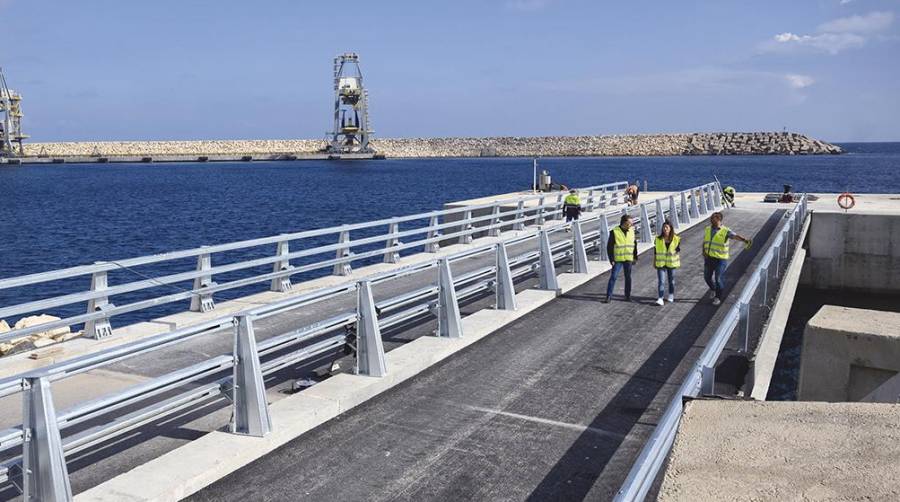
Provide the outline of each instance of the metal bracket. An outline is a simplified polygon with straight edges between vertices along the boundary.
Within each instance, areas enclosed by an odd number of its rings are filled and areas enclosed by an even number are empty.
[[[110,316],[108,315],[101,318],[86,322],[85,325],[85,332],[90,335],[93,339],[98,340],[112,336],[113,332],[110,322]],[[101,312],[105,313],[116,306],[113,304],[107,303],[97,307],[95,312]]]
[[[461,317],[456,293],[453,281],[449,260],[445,258],[438,260],[439,277],[438,286],[438,336],[444,337],[457,338],[462,336],[462,332]]]
[[[581,224],[577,219],[572,222],[573,233],[572,238],[573,253],[572,260],[574,273],[583,274],[588,273],[588,262]]]
[[[270,291],[281,292],[287,292],[292,290],[292,285],[290,276],[286,275],[278,277],[272,279],[270,287]],[[289,259],[283,258],[273,264],[273,273],[284,272],[292,269]],[[289,241],[285,240],[277,243],[276,256],[283,257],[289,254]]]
[[[23,392],[24,404],[23,427],[25,431],[25,443],[23,447],[23,493],[25,501],[72,501],[72,495],[63,448],[49,382],[45,377],[27,378],[30,387]]]
[[[215,306],[211,294],[205,294],[201,293],[202,289],[214,285],[211,274],[204,274],[195,278],[193,282],[193,294],[191,298],[190,310],[196,312],[206,312],[212,310]],[[198,256],[196,271],[203,272],[207,271],[211,269],[211,256],[208,252]]]
[[[272,426],[253,326],[252,317],[248,315],[240,314],[235,317],[233,354],[235,361],[233,372],[233,414],[230,427],[232,433],[258,437],[262,437],[271,432]]]
[[[372,292],[371,281],[365,280],[359,282],[357,286],[357,329],[356,374],[378,377],[386,376],[386,367],[384,351],[376,308]]]
[[[332,274],[338,276],[349,276],[352,272],[352,267],[349,258],[351,256],[350,245],[350,238],[349,231],[345,230],[340,232],[339,237],[338,244],[343,245],[336,250],[336,259],[348,259],[347,261],[343,261],[334,265]]]

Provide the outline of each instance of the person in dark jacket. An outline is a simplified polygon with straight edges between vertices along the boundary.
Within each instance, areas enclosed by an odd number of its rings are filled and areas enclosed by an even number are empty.
[[[632,265],[637,262],[638,257],[635,233],[630,216],[624,213],[620,220],[620,224],[610,231],[607,241],[607,255],[612,266],[604,304],[609,302],[613,292],[619,270],[624,270],[625,282],[625,301],[631,301],[631,275]]]

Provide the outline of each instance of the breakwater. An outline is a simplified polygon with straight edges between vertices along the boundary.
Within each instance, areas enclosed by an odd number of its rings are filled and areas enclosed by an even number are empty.
[[[810,155],[843,153],[840,147],[798,133],[766,132],[745,133],[713,133],[577,136],[441,138],[385,138],[372,140],[372,147],[380,154],[392,158],[452,157],[619,156],[734,155]],[[136,141],[29,143],[25,145],[25,156],[32,159],[57,158],[114,159],[118,157],[138,157],[156,161],[168,157],[179,157],[171,160],[223,160],[250,157],[254,160],[270,160],[322,156],[326,145],[324,140],[202,140],[198,141]]]

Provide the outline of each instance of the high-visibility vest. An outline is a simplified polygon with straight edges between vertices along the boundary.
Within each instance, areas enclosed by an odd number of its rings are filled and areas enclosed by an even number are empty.
[[[723,190],[723,192],[727,194],[734,195],[735,191],[735,189],[734,188],[730,186],[726,186]]]
[[[568,205],[580,206],[580,199],[577,194],[570,194],[565,197],[564,202],[567,206]]]
[[[713,236],[712,234],[712,227],[706,227],[704,239],[704,252],[708,257],[726,260],[729,259],[729,249],[727,240],[729,231],[727,227],[721,226]]]
[[[655,244],[655,268],[680,268],[680,255],[676,251],[680,243],[680,237],[675,234],[667,247],[663,237],[656,237]]]
[[[627,233],[622,230],[621,226],[616,226],[613,230],[614,240],[614,262],[634,262],[635,240],[635,232],[633,227],[629,229]]]

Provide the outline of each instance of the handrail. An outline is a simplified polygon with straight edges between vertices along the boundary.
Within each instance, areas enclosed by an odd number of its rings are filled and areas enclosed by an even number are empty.
[[[799,232],[809,214],[807,194],[803,194],[800,200],[787,217],[783,226],[752,273],[736,302],[727,312],[698,360],[693,366],[667,407],[650,437],[644,446],[614,500],[618,502],[631,502],[644,500],[671,449],[680,422],[684,397],[695,397],[702,392],[712,394],[714,389],[716,362],[736,328],[747,321],[744,314],[759,286],[763,285],[767,290],[771,266],[777,278],[786,266],[789,248],[796,249]],[[746,351],[747,343],[745,338],[744,346]]]

